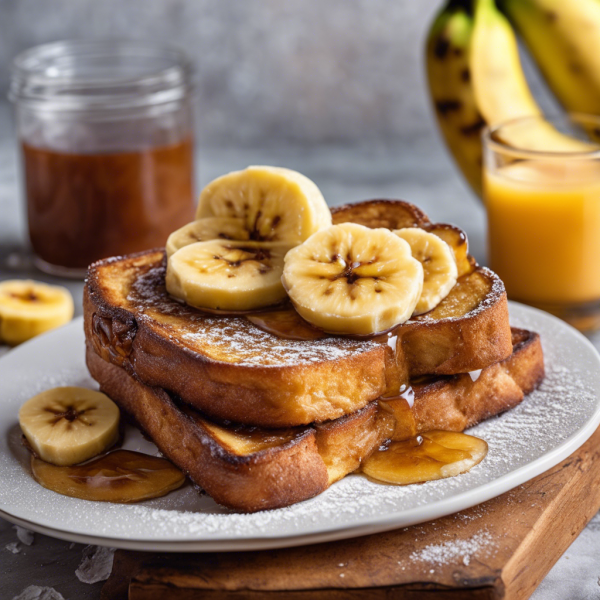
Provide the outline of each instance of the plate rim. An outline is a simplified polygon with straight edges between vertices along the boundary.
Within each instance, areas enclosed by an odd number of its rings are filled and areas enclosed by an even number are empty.
[[[335,541],[388,531],[437,519],[480,504],[511,490],[554,467],[580,447],[592,436],[600,424],[600,400],[593,414],[580,428],[542,456],[474,489],[465,490],[427,505],[422,505],[398,512],[370,517],[347,527],[336,525],[320,528],[318,532],[296,535],[241,537],[184,540],[166,537],[145,539],[125,537],[113,537],[79,533],[43,524],[12,514],[0,505],[0,517],[12,523],[49,536],[74,542],[134,550],[169,552],[229,552],[274,549]],[[600,375],[600,355],[591,342],[581,333],[556,317],[538,309],[509,300],[509,308],[514,306],[526,313],[541,314],[544,318],[553,320],[592,351]],[[52,335],[56,330],[22,344],[17,350],[26,349],[40,338]],[[82,322],[82,317],[77,317],[61,329],[74,328]],[[416,519],[415,514],[423,514]]]

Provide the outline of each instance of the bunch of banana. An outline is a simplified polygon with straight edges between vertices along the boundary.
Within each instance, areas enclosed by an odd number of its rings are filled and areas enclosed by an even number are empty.
[[[529,88],[520,62],[516,37],[510,23],[497,7],[494,0],[450,0],[432,24],[428,37],[426,52],[428,82],[438,123],[449,148],[466,178],[477,194],[481,195],[482,161],[481,132],[486,125],[492,127],[509,120],[542,114]],[[560,133],[549,123],[540,119],[513,129],[511,138],[504,141],[533,150],[557,151],[586,150],[591,146]]]
[[[59,286],[53,286],[29,280],[8,280],[0,283],[0,343],[15,345],[24,342],[39,334],[68,323],[73,316],[74,309],[72,296],[68,290]]]
[[[518,30],[555,95],[568,111],[600,115],[600,2],[596,0],[500,0],[500,6]]]
[[[266,166],[254,166],[219,177],[207,185],[201,193],[195,221],[175,232],[169,237],[166,248],[168,259],[166,283],[169,293],[195,307],[217,310],[252,310],[275,304],[287,297],[281,282],[284,256],[288,250],[301,243],[317,231],[331,225],[331,213],[318,187],[304,175],[288,169]]]

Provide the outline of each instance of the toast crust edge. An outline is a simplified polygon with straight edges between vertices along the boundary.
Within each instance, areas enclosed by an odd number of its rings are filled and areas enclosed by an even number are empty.
[[[155,442],[161,451],[220,504],[244,512],[283,507],[313,497],[326,489],[329,485],[355,470],[384,441],[393,436],[394,423],[390,419],[390,414],[375,401],[355,413],[327,423],[297,428],[289,441],[281,445],[247,455],[236,454],[218,440],[203,423],[202,415],[194,419],[178,407],[164,390],[144,385],[123,369],[103,359],[87,343],[86,360],[91,374],[101,387]],[[439,428],[460,431],[483,420],[512,408],[539,385],[544,375],[543,355],[539,334],[513,328],[514,352],[508,359],[485,368],[474,382],[468,374],[437,378],[433,381],[414,383],[415,397],[414,411],[418,432]]]
[[[308,364],[273,366],[243,365],[213,360],[178,343],[157,320],[142,318],[130,309],[120,306],[111,289],[104,285],[105,269],[131,269],[136,261],[159,264],[163,256],[162,249],[97,262],[91,266],[84,292],[84,326],[86,338],[102,358],[135,374],[145,384],[163,388],[179,396],[213,418],[267,427],[285,427],[332,420],[360,409],[383,394],[386,388],[385,349],[383,345],[339,359]],[[512,351],[506,294],[499,278],[491,271],[481,267],[476,271],[489,280],[490,290],[483,310],[476,309],[461,317],[432,321],[419,320],[402,326],[402,343],[410,377],[425,374],[451,374],[479,369],[510,356]],[[105,331],[100,333],[94,323],[96,317],[105,321]]]

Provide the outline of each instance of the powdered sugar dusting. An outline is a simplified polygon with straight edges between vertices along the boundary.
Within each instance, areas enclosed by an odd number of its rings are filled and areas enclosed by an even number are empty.
[[[483,275],[491,281],[491,287],[482,300],[473,308],[468,312],[464,314],[459,310],[460,315],[453,317],[447,317],[440,319],[438,313],[435,309],[429,313],[417,316],[409,322],[430,321],[435,320],[454,321],[462,319],[472,318],[483,312],[498,302],[505,293],[505,289],[504,284],[500,278],[492,271],[486,267],[478,267],[475,273],[479,273]],[[452,301],[453,304],[458,301],[458,298]]]
[[[137,277],[127,298],[130,310],[134,311],[138,320],[150,323],[155,319],[178,333],[172,337],[172,342],[176,344],[183,342],[184,346],[193,351],[199,351],[214,359],[242,365],[285,366],[308,364],[341,359],[354,354],[365,352],[377,347],[375,342],[335,337],[306,341],[283,339],[260,329],[243,317],[209,316],[171,298],[164,287],[165,267],[161,266],[152,268]],[[180,334],[181,329],[187,333]]]
[[[492,536],[488,531],[482,530],[471,537],[466,539],[449,540],[439,544],[431,544],[426,546],[420,550],[412,553],[408,558],[412,561],[441,565],[456,562],[459,558],[464,565],[469,565],[472,555],[477,554],[494,543]]]
[[[217,326],[200,327],[197,332],[184,334],[182,338],[188,342],[208,343],[212,349],[216,348],[225,353],[235,355],[236,361],[240,364],[270,366],[280,366],[299,365],[341,359],[354,354],[370,350],[376,347],[375,342],[358,342],[351,340],[336,338],[326,338],[308,341],[286,340],[260,330],[244,318],[228,319],[229,323],[221,323]],[[256,347],[268,348],[268,351],[257,353]]]

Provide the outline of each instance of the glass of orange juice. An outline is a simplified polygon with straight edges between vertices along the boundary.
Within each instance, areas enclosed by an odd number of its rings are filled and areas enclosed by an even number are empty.
[[[488,255],[490,266],[504,281],[509,298],[535,306],[561,317],[581,330],[595,330],[600,328],[600,117],[570,114],[566,118],[550,120],[540,117],[528,117],[507,122],[484,132],[483,188],[488,220]]]

